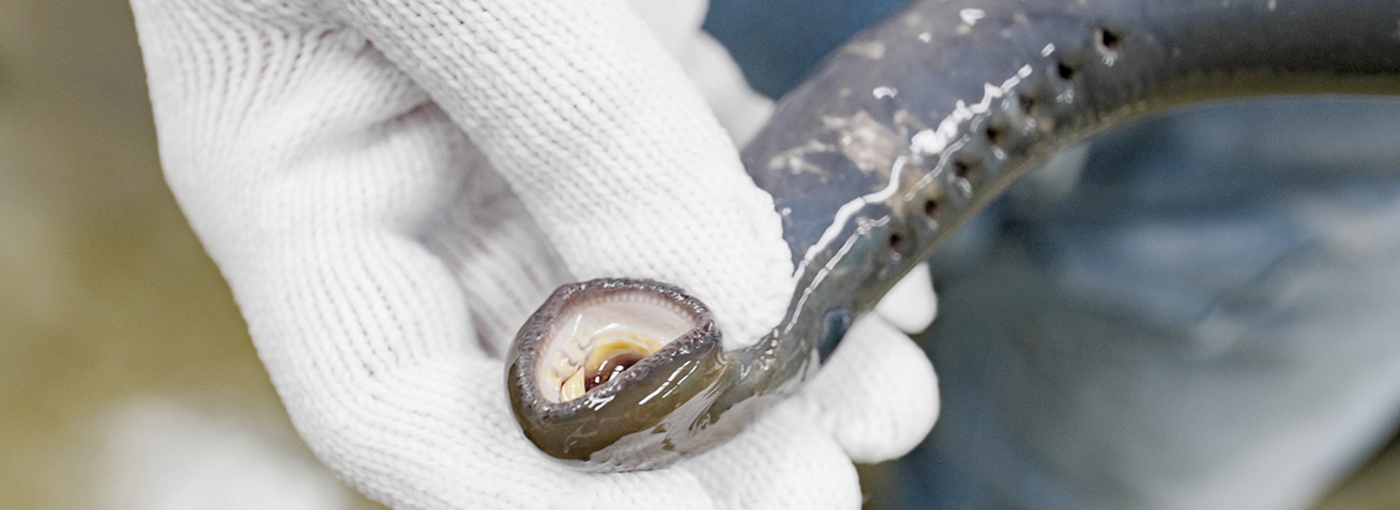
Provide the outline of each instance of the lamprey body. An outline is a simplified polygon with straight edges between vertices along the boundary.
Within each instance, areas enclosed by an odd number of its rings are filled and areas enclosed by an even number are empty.
[[[611,471],[657,468],[718,445],[743,429],[764,407],[795,389],[832,353],[855,318],[868,310],[908,271],[931,255],[963,223],[1021,175],[1061,147],[1135,117],[1183,105],[1227,98],[1283,94],[1400,94],[1400,3],[1393,0],[1112,0],[922,0],[850,42],[829,59],[821,71],[783,99],[770,123],[741,155],[756,183],[773,195],[800,279],[785,318],[773,333],[750,348],[723,352],[705,306],[664,284],[618,280],[592,281],[562,288],[521,331],[512,348],[507,378],[514,409],[524,432],[545,453],[588,470]],[[579,353],[552,351],[563,325],[558,311],[597,293],[628,292],[678,311],[672,338],[649,338],[615,348],[619,362],[589,364],[589,346],[622,345],[606,339],[576,341]],[[590,389],[566,388],[571,378],[601,374]]]

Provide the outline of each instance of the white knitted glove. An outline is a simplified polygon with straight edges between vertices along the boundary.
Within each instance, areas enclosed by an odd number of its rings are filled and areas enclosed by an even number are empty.
[[[617,0],[133,0],[168,182],[207,250],[229,282],[263,361],[298,431],[319,457],[357,489],[395,508],[855,508],[861,499],[850,459],[873,461],[903,454],[926,434],[938,409],[932,368],[910,340],[880,320],[859,321],[832,362],[801,395],[780,406],[733,442],[675,467],[651,472],[601,475],[572,472],[538,453],[521,435],[508,409],[500,354],[525,317],[557,284],[607,275],[652,278],[682,286],[712,307],[729,343],[749,344],[777,323],[793,290],[792,266],[770,198],[747,179],[730,141],[682,72],[629,6]],[[691,12],[685,38],[693,38],[703,6]]]

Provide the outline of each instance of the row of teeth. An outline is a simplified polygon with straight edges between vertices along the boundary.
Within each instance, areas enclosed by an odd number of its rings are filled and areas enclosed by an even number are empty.
[[[582,396],[587,390],[586,378],[589,364],[601,362],[598,358],[612,356],[614,351],[620,349],[644,356],[659,349],[665,342],[628,330],[595,331],[585,335],[583,330],[576,329],[567,337],[555,339],[545,358],[539,384],[557,390],[557,402],[566,402]],[[613,303],[633,303],[659,307],[681,317],[689,317],[692,312],[668,300],[640,292],[622,292],[587,298],[572,304],[575,312]],[[601,348],[604,352],[597,352]]]
[[[586,354],[583,349],[588,341],[577,335],[571,337],[560,342],[561,348],[554,349],[552,355],[553,369],[556,375],[563,378],[580,369],[584,361]]]
[[[560,381],[560,401],[569,401],[581,396],[585,391],[583,366],[586,355],[584,349],[592,339],[586,339],[578,335],[572,335],[571,338],[562,339],[558,344],[562,347],[553,350],[551,368],[556,380]]]

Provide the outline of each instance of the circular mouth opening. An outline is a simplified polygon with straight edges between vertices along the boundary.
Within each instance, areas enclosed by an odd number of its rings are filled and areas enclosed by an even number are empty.
[[[541,393],[549,402],[558,403],[571,401],[625,372],[632,366],[676,339],[701,326],[701,320],[694,312],[673,301],[670,296],[643,288],[604,289],[581,296],[564,306],[555,318],[538,358],[537,381]]]

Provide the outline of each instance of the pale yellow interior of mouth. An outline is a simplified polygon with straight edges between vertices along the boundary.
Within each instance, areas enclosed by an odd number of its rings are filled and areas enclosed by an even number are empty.
[[[595,299],[586,299],[572,305],[556,318],[557,322],[546,342],[546,347],[538,360],[537,381],[544,397],[553,402],[566,402],[586,394],[585,378],[589,370],[595,370],[608,359],[624,355],[647,356],[697,326],[692,315],[671,301],[641,291],[616,293]]]

